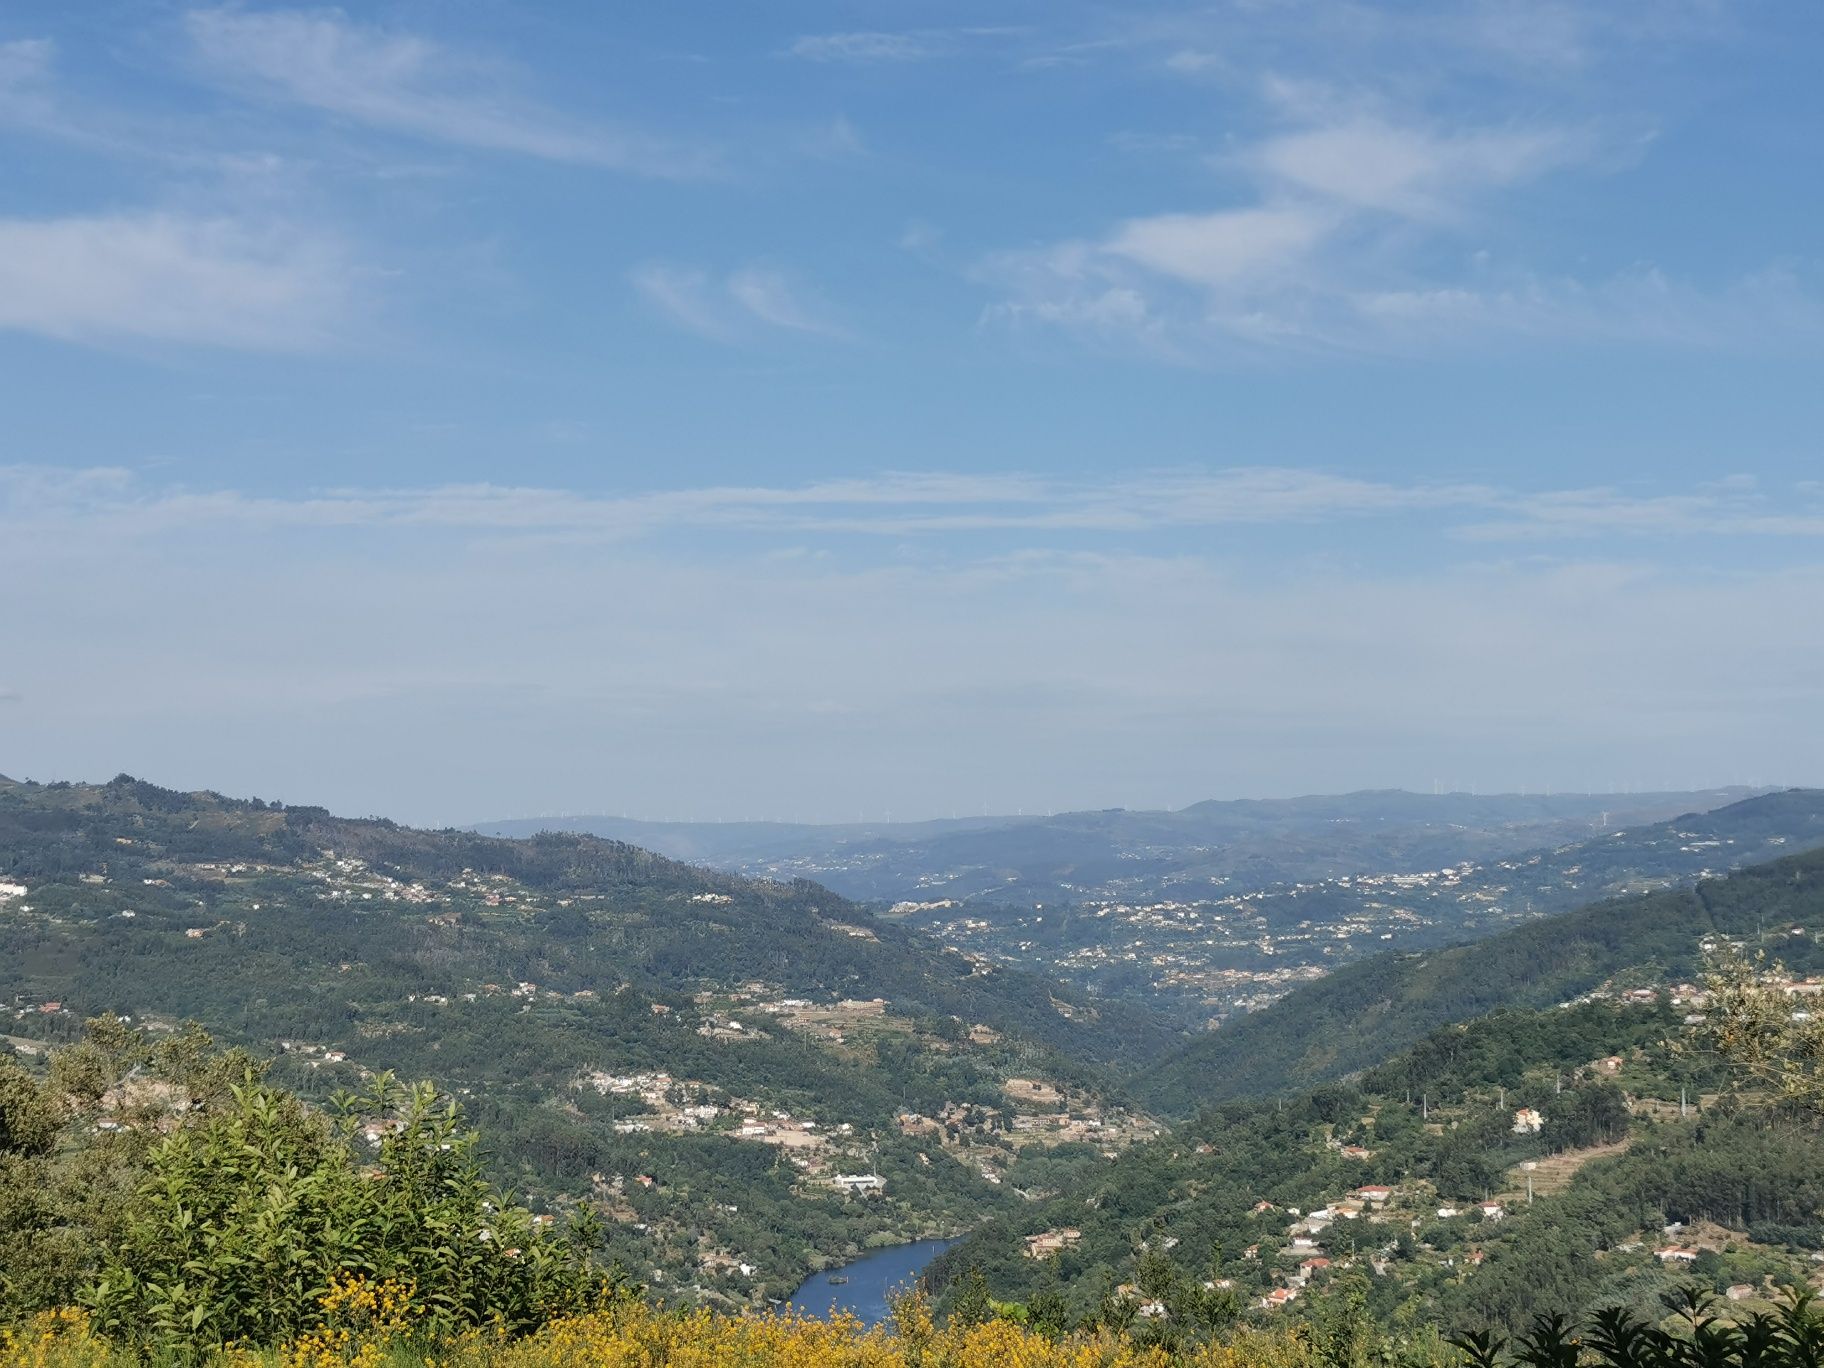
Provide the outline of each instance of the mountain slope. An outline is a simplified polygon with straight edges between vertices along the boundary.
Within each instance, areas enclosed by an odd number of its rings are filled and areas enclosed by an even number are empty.
[[[773,884],[695,869],[626,845],[575,835],[513,841],[334,817],[323,810],[176,792],[123,776],[107,785],[0,785],[0,992],[18,1048],[71,1039],[83,1015],[121,1012],[155,1028],[194,1018],[228,1041],[279,1055],[281,1080],[317,1098],[384,1070],[430,1079],[465,1097],[498,1145],[499,1174],[547,1204],[592,1199],[613,1217],[614,1251],[655,1278],[744,1301],[784,1293],[818,1260],[843,1257],[870,1241],[954,1232],[1013,1199],[995,1180],[1017,1144],[1046,1142],[1091,1120],[1120,1141],[1151,1128],[1123,1108],[1118,1074],[1156,1056],[1179,1038],[1138,1009],[1102,1005],[1029,974],[982,968],[907,927],[884,924],[812,883]],[[887,1195],[861,1201],[835,1186],[837,1173],[881,1175]]]
[[[1311,1085],[1370,1067],[1443,1024],[1477,1017],[1504,1006],[1545,1006],[1578,996],[1630,970],[1645,970],[1660,978],[1688,978],[1698,970],[1699,946],[1706,938],[1750,936],[1784,924],[1812,931],[1824,928],[1824,851],[1811,851],[1680,889],[1612,900],[1529,923],[1479,942],[1422,953],[1385,955],[1357,962],[1195,1042],[1136,1082],[1138,1095],[1169,1113],[1186,1114],[1209,1103]],[[1810,934],[1789,937],[1781,953],[1798,966],[1821,958]]]
[[[71,925],[127,909],[146,919],[176,916],[190,929],[257,912],[267,915],[235,923],[233,941],[239,956],[319,951],[337,960],[387,924],[375,914],[410,910],[419,925],[436,912],[454,913],[459,943],[488,931],[515,962],[500,967],[574,978],[580,988],[630,982],[654,991],[681,991],[757,978],[793,991],[886,997],[912,1011],[950,1014],[1028,1035],[1091,1059],[1130,1060],[1160,1048],[1169,1037],[1141,1013],[1118,1014],[1119,1030],[1103,1024],[1093,1005],[1033,976],[985,971],[915,931],[873,922],[862,910],[812,884],[760,882],[688,866],[618,842],[555,833],[520,842],[334,817],[320,808],[270,806],[207,794],[178,794],[124,776],[104,786],[14,784],[0,789],[0,872],[36,885],[32,901],[52,915],[68,910]],[[87,990],[73,978],[66,995],[79,1002]],[[434,940],[438,933],[413,930],[414,942]],[[109,934],[149,931],[139,924]]]
[[[1109,1305],[1111,1287],[1129,1286],[1127,1315],[1143,1300],[1159,1300],[1172,1322],[1199,1315],[1200,1291],[1231,1291],[1244,1306],[1278,1294],[1281,1313],[1298,1317],[1334,1278],[1352,1276],[1376,1319],[1520,1329],[1534,1313],[1623,1303],[1657,1315],[1659,1294],[1694,1272],[1707,1283],[1806,1278],[1824,1214],[1824,1158],[1812,1129],[1740,1101],[1713,1105],[1730,1080],[1719,1060],[1676,1048],[1687,1008],[1658,997],[1645,1002],[1589,1002],[1568,1010],[1512,1011],[1441,1029],[1356,1081],[1277,1099],[1227,1102],[1110,1162],[1093,1152],[1022,1160],[1011,1174],[1036,1200],[990,1221],[942,1258],[932,1278],[954,1287],[964,1270],[978,1270],[996,1297],[1030,1300],[1055,1288],[1081,1316]],[[1656,1248],[1697,1243],[1706,1253],[1689,1272],[1661,1265]]]

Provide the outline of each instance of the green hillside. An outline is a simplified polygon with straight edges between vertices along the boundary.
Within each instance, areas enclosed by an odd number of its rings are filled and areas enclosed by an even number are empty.
[[[1028,974],[983,968],[908,928],[885,924],[814,884],[762,882],[701,871],[619,843],[570,834],[515,841],[333,817],[324,810],[175,792],[124,776],[106,785],[0,785],[0,994],[18,1050],[74,1038],[85,1015],[118,1012],[156,1029],[196,1019],[225,1041],[279,1056],[277,1078],[316,1098],[382,1071],[432,1079],[463,1098],[489,1133],[496,1173],[549,1205],[592,1195],[615,1213],[613,1249],[657,1279],[746,1301],[783,1292],[810,1267],[876,1240],[958,1231],[1012,1199],[995,1179],[1018,1143],[1040,1143],[1091,1117],[1119,1138],[1146,1128],[1123,1110],[1116,1072],[1156,1059],[1176,1038],[1138,1009],[1106,1007]],[[879,1173],[886,1195],[858,1200],[833,1185],[838,1172]],[[1015,1133],[1019,1112],[1044,1112]]]
[[[1728,1073],[1716,1059],[1678,1048],[1687,1009],[1663,997],[1640,1004],[1596,1002],[1540,1012],[1513,1010],[1442,1029],[1356,1081],[1278,1099],[1228,1102],[1113,1160],[1091,1153],[1024,1160],[1014,1172],[1040,1200],[990,1222],[945,1255],[933,1278],[952,1289],[979,1272],[997,1298],[1062,1298],[1072,1316],[1131,1317],[1150,1302],[1171,1322],[1194,1322],[1224,1305],[1301,1318],[1340,1287],[1358,1288],[1375,1323],[1399,1330],[1434,1324],[1522,1329],[1535,1314],[1621,1305],[1656,1316],[1659,1296],[1691,1280],[1713,1287],[1805,1286],[1824,1235],[1824,1160],[1813,1121],[1724,1097]]]
[[[1231,1021],[1136,1080],[1136,1092],[1150,1104],[1172,1114],[1187,1114],[1212,1103],[1306,1087],[1371,1067],[1445,1023],[1469,1019],[1505,1006],[1544,1006],[1574,998],[1633,970],[1653,981],[1691,977],[1697,970],[1700,944],[1708,937],[1741,937],[1784,926],[1824,930],[1824,851],[1811,851],[1678,889],[1616,899],[1526,924],[1479,942],[1420,953],[1385,955],[1358,962],[1286,996],[1262,1012]],[[1780,954],[1798,967],[1824,962],[1811,935],[1789,936]]]

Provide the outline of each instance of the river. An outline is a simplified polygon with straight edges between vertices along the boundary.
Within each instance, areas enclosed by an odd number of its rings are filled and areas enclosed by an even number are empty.
[[[879,1249],[851,1263],[812,1275],[791,1295],[789,1307],[802,1314],[823,1318],[840,1311],[849,1311],[869,1326],[878,1323],[888,1316],[887,1295],[897,1290],[910,1287],[924,1267],[956,1241],[930,1239]],[[830,1278],[847,1278],[843,1283],[831,1283]]]

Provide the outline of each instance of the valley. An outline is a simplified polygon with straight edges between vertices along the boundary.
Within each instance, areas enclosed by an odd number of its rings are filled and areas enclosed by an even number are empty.
[[[862,906],[809,881],[754,880],[574,832],[503,838],[337,818],[320,809],[174,792],[123,775],[106,785],[0,784],[0,940],[8,1049],[28,1065],[81,1038],[86,1017],[178,1041],[188,1021],[273,1060],[271,1079],[320,1108],[399,1078],[430,1078],[484,1130],[488,1171],[527,1201],[536,1223],[599,1219],[595,1250],[670,1303],[756,1309],[782,1301],[811,1274],[918,1241],[955,1241],[928,1274],[943,1310],[978,1280],[993,1297],[1067,1306],[1071,1320],[1121,1325],[1159,1315],[1182,1327],[1322,1305],[1331,1283],[1366,1274],[1375,1315],[1511,1325],[1585,1282],[1638,1305],[1689,1257],[1716,1278],[1803,1278],[1824,1185],[1802,1133],[1734,1103],[1719,1064],[1675,1044],[1705,1022],[1704,964],[1714,950],[1768,951],[1787,966],[1772,987],[1797,998],[1819,985],[1821,795],[1788,790],[1557,845],[1388,874],[1346,872],[1215,897],[1048,906]],[[1565,1282],[1540,1281],[1532,1247],[1590,1238],[1600,1261]],[[1741,1194],[1749,1162],[1791,1177],[1778,1198]],[[357,1135],[376,1154],[393,1133],[378,1121]],[[1145,971],[1125,984],[1108,967],[1112,955]],[[104,1105],[97,1127],[132,1124]]]
[[[1299,1317],[1304,1300],[1359,1295],[1378,1325],[1469,1324],[1511,1333],[1542,1312],[1597,1304],[1650,1316],[1662,1296],[1691,1281],[1764,1309],[1782,1286],[1824,1286],[1824,1179],[1813,1116],[1730,1076],[1711,1019],[1723,1005],[1700,971],[1719,952],[1744,957],[1775,1020],[1808,1030],[1811,1003],[1824,988],[1824,854],[1813,852],[1696,885],[1560,915],[1442,955],[1360,965],[1400,982],[1332,1004],[1326,1015],[1301,1014],[1293,997],[1248,1020],[1252,1033],[1216,1054],[1229,1027],[1177,1056],[1139,1089],[1158,1104],[1195,1114],[1160,1139],[1107,1161],[1080,1152],[1046,1203],[993,1219],[942,1258],[933,1277],[952,1294],[978,1273],[998,1295],[1023,1300],[1062,1294],[1078,1315],[1129,1324],[1245,1314]],[[1437,1024],[1403,1035],[1416,1009]]]
[[[608,1219],[608,1253],[676,1295],[758,1305],[786,1294],[807,1271],[882,1243],[958,1233],[1020,1198],[1006,1171],[1021,1152],[1090,1137],[1111,1150],[1157,1133],[1157,1122],[1131,1103],[1112,1065],[1136,1066],[1170,1048],[1176,1033],[1150,1016],[1023,973],[984,966],[808,884],[764,883],[693,869],[632,848],[579,836],[512,842],[331,818],[326,812],[166,791],[125,777],[105,786],[0,784],[0,957],[7,1032],[27,1051],[76,1039],[84,1017],[115,1013],[157,1034],[191,1021],[277,1060],[274,1077],[318,1100],[385,1075],[435,1079],[489,1129],[495,1172],[547,1213],[595,1202]]]

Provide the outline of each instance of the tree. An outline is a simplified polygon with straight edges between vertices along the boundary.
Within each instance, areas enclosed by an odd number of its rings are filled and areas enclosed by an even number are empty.
[[[987,1281],[979,1267],[972,1267],[964,1275],[950,1317],[952,1324],[965,1327],[984,1323],[994,1316]]]
[[[1753,959],[1728,951],[1713,958],[1704,979],[1710,1002],[1696,1038],[1720,1055],[1749,1083],[1772,1090],[1786,1101],[1816,1115],[1824,1116],[1824,1019],[1813,1013],[1795,1012],[1793,999],[1769,980],[1784,977],[1783,966],[1758,954]]]
[[[521,1330],[589,1304],[590,1254],[600,1239],[600,1224],[578,1223],[561,1239],[488,1186],[457,1108],[427,1084],[404,1089],[383,1073],[363,1096],[344,1098],[335,1122],[263,1080],[260,1069],[239,1052],[218,1052],[199,1030],[153,1042],[110,1018],[92,1022],[85,1039],[55,1055],[44,1083],[9,1059],[0,1059],[0,1321],[81,1299],[93,1311],[99,1328],[144,1350],[190,1349],[239,1341],[271,1343],[313,1330],[336,1308],[381,1301],[413,1325],[440,1334],[483,1323]],[[364,1133],[380,1140],[369,1164],[359,1154]]]

